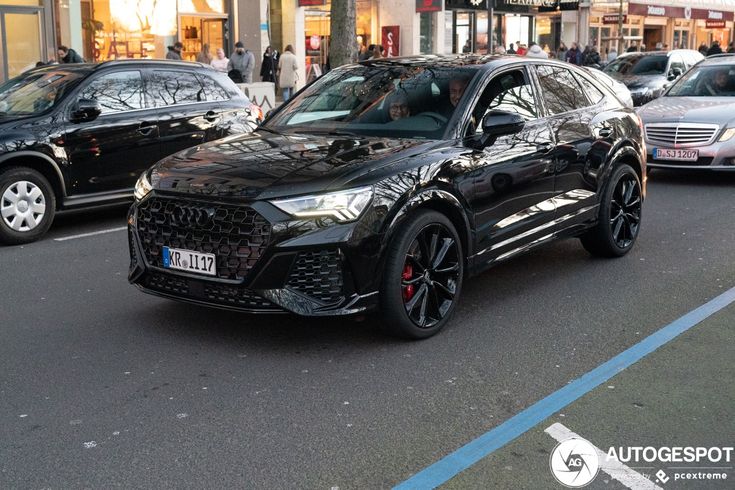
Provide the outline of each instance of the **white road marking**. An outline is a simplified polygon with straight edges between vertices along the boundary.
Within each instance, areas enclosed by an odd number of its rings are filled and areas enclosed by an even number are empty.
[[[608,460],[605,452],[594,446],[599,458],[600,464],[600,469],[625,486],[633,490],[664,490],[653,482],[617,460]],[[572,438],[586,439],[573,432],[560,423],[554,423],[544,431],[559,442]]]
[[[97,235],[109,233],[126,230],[128,226],[122,226],[124,227],[119,227],[91,232],[87,233],[68,236],[53,239],[56,241],[64,241],[87,237]]]

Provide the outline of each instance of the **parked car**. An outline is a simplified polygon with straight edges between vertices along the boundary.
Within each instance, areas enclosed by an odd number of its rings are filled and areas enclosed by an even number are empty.
[[[735,171],[735,57],[723,57],[709,58],[699,63],[678,80],[662,97],[642,107],[639,112],[645,126],[645,134],[650,168],[675,168],[725,170]]]
[[[635,105],[640,106],[660,96],[670,84],[698,62],[705,57],[696,50],[681,50],[625,53],[621,55],[605,67],[603,71],[610,76],[626,85],[630,91]]]
[[[455,310],[465,277],[556,239],[578,236],[591,254],[610,257],[625,255],[635,243],[640,228],[645,168],[642,128],[637,116],[583,69],[555,61],[510,57],[463,56],[378,59],[332,70],[275,111],[254,133],[194,147],[162,160],[139,178],[129,217],[130,281],[147,293],[188,302],[252,312],[289,312],[311,316],[343,315],[379,309],[388,332],[410,338],[425,338],[441,330]]]
[[[597,69],[586,68],[590,74],[598,81],[608,87],[621,102],[628,107],[633,108],[634,104],[630,90],[622,83],[614,79],[607,74]]]
[[[9,244],[26,243],[40,238],[50,228],[55,212],[132,200],[133,188],[138,174],[165,156],[195,145],[234,134],[252,131],[257,125],[255,108],[226,75],[219,74],[207,66],[193,63],[143,60],[129,60],[92,64],[56,65],[31,70],[0,85],[0,241]]]

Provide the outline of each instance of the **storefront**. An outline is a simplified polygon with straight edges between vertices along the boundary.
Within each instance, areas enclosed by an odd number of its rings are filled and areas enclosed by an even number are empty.
[[[663,49],[696,49],[702,44],[710,46],[714,40],[718,40],[724,49],[731,40],[730,36],[733,26],[733,12],[717,10],[723,6],[718,4],[709,9],[707,3],[697,3],[697,8],[692,8],[690,3],[679,0],[673,0],[665,5],[655,5],[647,3],[628,3],[623,16],[623,50],[635,47],[640,50],[642,44],[646,50],[654,50],[658,46]],[[598,46],[601,52],[618,45],[619,30],[619,7],[611,2],[598,2],[593,5],[590,20],[590,41]]]
[[[228,36],[231,20],[231,0],[162,0],[143,2],[136,0],[81,0],[79,14],[71,13],[65,16],[65,10],[69,9],[72,0],[55,0],[57,23],[57,45],[79,46],[77,42],[72,42],[79,25],[81,34],[82,56],[89,61],[101,61],[128,58],[165,58],[168,47],[180,40],[184,45],[183,59],[194,60],[204,44],[208,44],[212,55],[218,47],[229,53],[231,46]]]
[[[39,61],[45,61],[51,56],[55,56],[53,42],[53,6],[51,0],[0,0],[0,41],[2,45],[0,51],[0,79],[5,80],[13,77],[34,66]]]

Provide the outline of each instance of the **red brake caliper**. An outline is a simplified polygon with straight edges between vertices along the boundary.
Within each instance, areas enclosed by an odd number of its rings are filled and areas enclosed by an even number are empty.
[[[403,286],[402,292],[404,301],[409,301],[414,296],[415,292],[414,285],[409,285]],[[411,279],[413,275],[413,268],[411,264],[407,263],[404,266],[402,274],[402,280],[407,281]]]

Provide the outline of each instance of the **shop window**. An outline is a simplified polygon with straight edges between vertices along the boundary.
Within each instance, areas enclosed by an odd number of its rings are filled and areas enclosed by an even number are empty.
[[[536,67],[542,95],[548,110],[551,115],[555,115],[582,108],[587,106],[587,101],[583,98],[580,87],[569,70],[554,66],[540,65]]]
[[[139,71],[122,71],[102,75],[92,80],[79,94],[79,98],[97,100],[102,108],[102,114],[105,114],[144,108],[142,75]]]
[[[149,82],[149,88],[148,92],[151,96],[154,107],[163,107],[173,105],[186,104],[200,102],[206,99],[203,88],[199,81],[193,73],[154,71]]]

